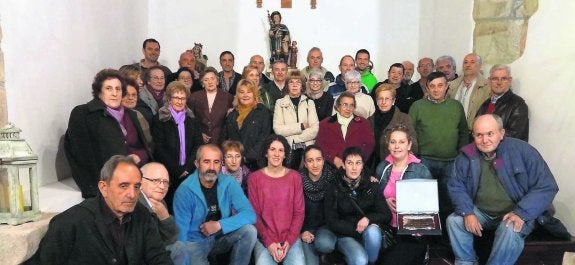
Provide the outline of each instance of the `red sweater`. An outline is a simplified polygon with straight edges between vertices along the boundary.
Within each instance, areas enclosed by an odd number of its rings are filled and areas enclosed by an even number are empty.
[[[249,200],[252,205],[256,215],[256,226],[259,238],[266,248],[273,243],[281,243],[287,241],[292,246],[298,238],[304,219],[304,199],[301,175],[296,171],[290,169],[286,175],[280,178],[273,178],[265,174],[262,169],[252,173],[248,179],[248,188]]]

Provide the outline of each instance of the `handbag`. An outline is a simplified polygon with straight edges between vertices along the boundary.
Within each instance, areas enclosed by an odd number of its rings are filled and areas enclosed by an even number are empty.
[[[397,242],[395,238],[394,233],[389,225],[384,224],[380,229],[382,233],[382,245],[381,249],[384,251],[387,251],[397,244]],[[348,195],[354,207],[361,215],[366,216],[362,209],[359,206],[352,195],[353,194]]]

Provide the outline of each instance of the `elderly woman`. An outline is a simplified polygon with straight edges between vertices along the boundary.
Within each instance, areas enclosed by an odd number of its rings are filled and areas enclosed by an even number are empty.
[[[222,143],[222,146],[224,161],[222,168],[222,173],[232,176],[241,186],[245,193],[247,193],[247,179],[250,171],[243,163],[244,155],[244,147],[242,143],[238,141],[231,140],[227,140]]]
[[[174,193],[179,185],[195,168],[194,162],[197,149],[203,142],[200,125],[190,109],[186,107],[186,100],[189,92],[182,83],[175,81],[169,84],[166,91],[166,95],[169,100],[167,104],[160,108],[152,123],[152,134],[155,145],[155,157],[157,161],[165,165],[170,175],[170,186],[165,199],[171,212]]]
[[[386,130],[401,125],[405,126],[411,136],[414,143],[412,146],[412,152],[417,153],[416,133],[411,120],[410,116],[400,111],[398,107],[394,105],[396,98],[396,90],[393,84],[383,83],[376,87],[375,92],[377,107],[376,112],[369,119],[373,129],[376,143],[376,147],[368,165],[373,169],[389,154],[389,150],[387,148]]]
[[[327,86],[327,82],[324,79],[323,73],[318,69],[312,69],[309,73],[309,77],[307,81],[307,87],[306,94],[309,98],[313,100],[316,108],[316,112],[319,120],[320,121],[332,115],[332,111],[334,102],[334,99],[331,94],[324,92],[325,87]]]
[[[329,188],[325,196],[325,216],[329,229],[337,235],[337,248],[345,257],[346,263],[350,265],[359,264],[375,263],[378,257],[382,242],[382,236],[380,227],[390,221],[390,212],[381,195],[378,191],[377,183],[371,182],[368,176],[363,174],[364,156],[362,150],[357,147],[349,147],[344,150],[342,156],[344,163],[343,170]]]
[[[97,184],[100,177],[100,170],[104,164],[111,156],[119,154],[131,156],[137,164],[143,165],[151,158],[150,148],[145,140],[142,128],[135,111],[122,107],[122,98],[126,93],[126,85],[124,77],[119,71],[111,69],[104,69],[97,73],[92,84],[92,91],[93,99],[85,104],[77,106],[71,112],[65,139],[66,154],[71,167],[73,177],[82,193],[82,197],[87,198],[96,196],[99,192]]]
[[[144,83],[142,80],[141,75],[141,71],[139,66],[132,64],[128,64],[130,65],[124,65],[118,70],[122,73],[129,79],[130,79],[134,80],[137,84],[136,88],[137,88],[138,92],[144,87]]]
[[[189,98],[190,108],[199,120],[202,126],[201,128],[204,144],[210,143],[218,145],[224,140],[222,136],[226,118],[226,116],[232,107],[233,96],[227,92],[221,89],[218,89],[218,73],[214,68],[208,67],[203,74],[201,78],[203,89],[202,91],[194,92]]]
[[[328,187],[335,179],[335,169],[329,164],[324,162],[322,150],[317,145],[311,145],[306,147],[303,154],[304,160],[304,168],[300,169],[304,191],[305,211],[305,217],[301,231],[300,237],[303,242],[303,249],[307,265],[319,265],[320,261],[318,253],[322,253],[326,254],[334,251],[337,238],[334,233],[327,228],[324,210],[324,198]]]
[[[361,87],[361,75],[357,70],[352,70],[344,73],[344,78],[346,86],[346,91],[352,93],[355,97],[357,104],[354,110],[354,114],[362,117],[366,119],[373,115],[375,111],[375,107],[372,99],[369,95],[362,92]],[[337,111],[334,105],[333,114]]]
[[[164,72],[164,68],[161,66],[153,66],[144,72],[144,76],[145,86],[140,92],[140,98],[151,110],[153,115],[157,114],[159,108],[163,106],[166,102],[166,99],[164,98],[166,79]]]
[[[281,262],[285,264],[305,264],[301,241],[299,236],[304,218],[304,201],[302,179],[298,172],[284,167],[286,155],[291,150],[287,141],[283,136],[273,134],[265,138],[262,149],[261,156],[267,158],[267,166],[251,174],[248,180],[248,188],[249,200],[254,209],[256,216],[256,227],[259,239],[254,248],[255,265],[277,264]]]
[[[375,142],[371,126],[365,118],[359,116],[355,116],[353,112],[356,106],[355,95],[348,91],[341,94],[337,99],[334,108],[338,111],[334,115],[321,121],[320,123],[318,135],[316,139],[316,144],[324,150],[324,156],[327,161],[333,164],[338,168],[343,167],[343,160],[340,155],[344,149],[351,146],[355,146],[360,147],[366,156],[370,156],[374,148]]]
[[[190,69],[186,67],[182,67],[174,74],[175,80],[181,82],[186,88],[190,93],[190,94],[194,92],[194,84],[193,73]],[[188,103],[188,107],[190,107],[189,102]]]
[[[287,79],[287,95],[276,101],[273,119],[273,128],[276,133],[285,137],[293,148],[288,160],[288,167],[295,169],[299,169],[304,148],[314,143],[319,129],[319,124],[314,102],[302,94],[304,80],[304,76],[300,74],[300,70],[294,70],[289,75]]]
[[[389,153],[383,161],[377,166],[376,175],[380,183],[380,192],[384,197],[388,206],[392,213],[391,226],[397,232],[396,189],[396,181],[404,179],[431,179],[432,177],[430,172],[426,166],[422,164],[420,160],[412,154],[413,140],[411,132],[406,126],[400,124],[389,129],[384,138],[386,140],[385,144]],[[397,245],[392,248],[385,256],[385,264],[422,264],[425,255],[426,247],[424,243],[411,236],[396,236]]]
[[[239,81],[233,103],[234,107],[233,111],[229,114],[226,120],[225,133],[225,139],[240,141],[245,147],[246,166],[252,171],[258,169],[258,159],[261,157],[259,152],[263,141],[272,131],[272,118],[270,112],[263,104],[259,103],[259,96],[258,89],[254,82],[243,79]]]
[[[137,84],[134,80],[130,79],[126,79],[126,93],[122,99],[122,106],[127,109],[135,110],[138,120],[142,129],[143,135],[146,142],[146,146],[149,148],[153,148],[153,140],[151,134],[149,122],[152,118],[148,119],[138,108],[139,97],[138,98]],[[153,153],[150,149],[149,152],[151,154]],[[151,111],[147,114],[151,115]]]

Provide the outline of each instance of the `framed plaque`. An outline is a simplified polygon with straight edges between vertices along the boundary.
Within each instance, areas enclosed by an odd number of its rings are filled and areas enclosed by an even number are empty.
[[[398,229],[398,234],[404,234],[441,235],[442,228],[439,217],[439,206],[437,180],[433,179],[410,179],[408,180],[401,180],[396,182],[396,194]]]

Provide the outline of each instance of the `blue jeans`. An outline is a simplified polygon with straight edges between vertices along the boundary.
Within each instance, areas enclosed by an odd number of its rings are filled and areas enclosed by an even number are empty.
[[[302,241],[298,238],[294,244],[289,248],[286,256],[282,262],[283,265],[306,265],[302,245]],[[255,265],[274,265],[279,263],[276,263],[266,247],[258,240],[255,245],[254,252]]]
[[[171,252],[171,256],[174,263],[180,265],[196,264],[209,265],[207,257],[211,254],[220,254],[225,253],[231,250],[230,264],[239,265],[249,264],[252,250],[257,239],[257,231],[253,225],[245,225],[239,229],[230,233],[223,235],[217,237],[213,235],[201,242],[183,242],[179,241],[168,247]]]
[[[521,231],[517,233],[513,231],[513,224],[506,227],[506,223],[502,221],[502,216],[496,217],[489,216],[474,206],[474,213],[478,220],[484,230],[495,230],[495,236],[492,249],[487,264],[514,264],[524,248],[524,238],[531,233],[534,228],[535,220],[525,222]],[[474,235],[465,229],[464,217],[452,213],[447,220],[447,228],[453,251],[456,259],[455,264],[465,265],[468,264],[477,264],[477,257],[474,248]]]
[[[449,195],[447,187],[448,182],[451,177],[453,173],[454,167],[454,161],[443,161],[426,158],[422,157],[420,162],[428,168],[434,179],[437,179],[438,183],[438,192],[439,206],[440,216],[442,227],[445,227],[445,221],[447,216],[453,212],[453,207]]]
[[[377,260],[381,246],[382,240],[382,236],[380,228],[375,225],[369,225],[362,234],[363,240],[363,246],[355,239],[351,237],[342,237],[338,238],[337,245],[338,250],[345,256],[346,263],[349,265],[364,265],[368,263],[373,263]]]
[[[320,261],[318,253],[328,254],[334,251],[337,241],[337,236],[326,227],[320,227],[314,234],[314,241],[310,244],[302,242],[306,265],[319,265]]]

